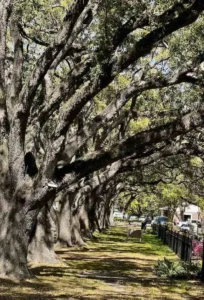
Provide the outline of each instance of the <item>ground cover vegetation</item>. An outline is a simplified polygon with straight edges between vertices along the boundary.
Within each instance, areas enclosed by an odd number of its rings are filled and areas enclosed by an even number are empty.
[[[154,271],[157,264],[158,260],[163,261],[164,257],[175,264],[179,265],[178,258],[167,246],[162,244],[155,235],[149,234],[145,234],[141,243],[134,239],[127,240],[127,225],[123,226],[113,227],[104,233],[95,233],[96,239],[88,243],[86,247],[80,248],[76,247],[59,249],[57,252],[63,261],[64,265],[40,265],[32,267],[32,271],[35,277],[19,283],[7,279],[1,280],[0,291],[0,297],[5,300],[20,299],[27,300],[28,298],[32,300],[39,299],[46,300],[51,299],[96,300],[94,299],[105,300],[112,299],[116,300],[121,299],[133,300],[154,299],[177,300],[190,299],[203,299],[203,285],[198,281],[194,279],[185,279],[185,280],[169,278],[165,276],[158,276]]]
[[[70,247],[74,244],[83,246],[97,228],[99,232],[111,224],[113,207],[119,197],[126,197],[129,203],[135,199],[135,191],[146,197],[150,194],[149,201],[153,208],[157,194],[163,203],[170,198],[176,201],[184,198],[202,205],[203,201],[203,92],[204,55],[203,50],[203,0],[138,1],[114,0],[34,0],[30,1],[0,0],[0,221],[0,275],[21,278],[32,276],[27,262],[60,262],[54,250],[53,233],[58,247]]]
[[[172,278],[176,278],[176,279],[180,278],[185,279],[194,279],[199,278],[199,277],[201,270],[201,264],[199,263],[188,263],[180,261],[175,262],[169,260],[164,257],[164,260],[160,261],[158,261],[158,265],[156,265],[155,270],[158,275],[161,276]]]

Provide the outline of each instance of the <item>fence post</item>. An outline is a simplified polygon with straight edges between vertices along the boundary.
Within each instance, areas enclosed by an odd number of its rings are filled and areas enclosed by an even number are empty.
[[[190,263],[191,263],[192,253],[192,238],[189,234],[188,239],[188,257],[187,261]]]
[[[175,231],[173,231],[172,234],[173,239],[172,240],[172,249],[174,253],[175,251]]]
[[[186,233],[185,244],[185,250],[184,261],[187,262],[188,260],[188,248],[189,244],[188,233]]]
[[[186,234],[183,234],[182,238],[181,251],[181,260],[185,260],[185,248],[186,238]]]
[[[187,232],[182,234],[176,231],[168,230],[168,233],[167,231],[167,227],[159,225],[158,226],[158,237],[162,242],[167,244],[172,250],[173,252],[179,256],[181,260],[191,263],[192,257],[192,237]],[[202,272],[201,279],[204,283],[204,237],[203,239],[203,251]]]
[[[202,263],[201,276],[201,281],[204,282],[204,237],[203,239],[203,248],[202,259]]]
[[[165,224],[164,231],[164,239],[163,241],[166,245],[166,241],[167,231],[167,226]]]
[[[179,240],[179,232],[177,232],[176,235],[176,246],[175,253],[178,254],[178,250]]]
[[[172,230],[173,229],[169,230],[168,237],[168,242],[169,248],[172,248]]]

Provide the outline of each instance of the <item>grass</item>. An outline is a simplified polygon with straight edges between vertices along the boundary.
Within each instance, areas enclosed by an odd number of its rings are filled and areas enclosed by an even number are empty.
[[[96,234],[96,238],[93,242],[89,242],[87,247],[81,249],[77,248],[63,249],[58,249],[58,253],[64,261],[64,265],[54,266],[36,266],[32,269],[37,278],[20,283],[21,284],[7,280],[0,280],[0,299],[30,299],[50,299],[89,300],[93,299],[100,300],[106,300],[110,299],[117,300],[121,299],[125,300],[148,299],[162,299],[170,300],[175,299],[179,300],[184,299],[204,299],[204,286],[196,281],[173,281],[157,277],[152,271],[158,259],[163,259],[164,256],[170,259],[175,260],[179,259],[164,245],[153,235],[146,233],[141,243],[134,239],[127,240],[127,227],[121,226],[112,228],[103,234]]]

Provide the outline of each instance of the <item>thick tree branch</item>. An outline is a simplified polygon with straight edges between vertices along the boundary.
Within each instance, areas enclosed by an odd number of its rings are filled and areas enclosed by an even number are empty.
[[[94,97],[97,93],[110,84],[115,77],[122,71],[130,65],[135,62],[141,57],[143,57],[149,53],[156,44],[158,42],[175,31],[192,23],[196,20],[204,9],[204,2],[201,0],[195,0],[193,4],[176,17],[169,20],[161,26],[155,29],[148,34],[137,42],[128,54],[122,54],[121,56],[115,55],[111,60],[111,61],[103,65],[102,66],[102,73],[94,81],[88,84],[83,92],[83,95],[77,95],[71,99],[69,107],[66,112],[62,111],[64,112],[59,116],[62,121],[58,127],[55,134],[55,138],[58,138],[66,133],[70,126],[86,103]]]
[[[88,5],[89,0],[77,0],[73,6],[70,12],[69,18],[66,19],[60,33],[57,36],[55,40],[52,45],[51,45],[46,49],[41,57],[37,62],[35,67],[30,75],[23,88],[19,97],[21,101],[22,105],[18,109],[16,116],[21,118],[22,128],[26,127],[27,120],[29,115],[29,111],[32,104],[38,88],[42,80],[50,68],[53,62],[57,56],[64,47],[68,45],[71,47],[78,33],[81,29],[83,22],[84,17],[83,12],[84,8]]]
[[[75,192],[79,191],[80,194],[88,194],[96,188],[108,182],[112,179],[119,174],[137,170],[142,167],[150,165],[161,159],[177,155],[196,155],[201,152],[204,153],[204,149],[196,146],[197,145],[189,145],[178,143],[172,143],[172,144],[164,146],[158,149],[157,147],[150,148],[149,152],[138,158],[138,153],[135,153],[130,157],[118,160],[110,165],[104,172],[97,174],[90,179],[85,181],[84,180],[83,175],[77,177],[73,175],[67,178],[58,186],[57,191],[58,192],[66,189],[66,192]],[[43,189],[39,189],[40,193],[37,193],[29,207],[29,211],[43,206],[48,196],[55,194],[55,189],[49,189],[48,184],[44,184]],[[43,191],[43,197],[40,195]],[[103,165],[107,165],[105,161]],[[79,178],[83,178],[81,181]],[[152,182],[153,185],[156,182]],[[144,183],[148,184],[149,182]],[[93,159],[92,162],[94,164]]]
[[[142,5],[141,9],[143,10],[143,13],[141,17],[133,16],[124,24],[118,28],[113,38],[112,44],[114,48],[117,48],[125,39],[130,33],[137,29],[145,28],[151,24],[151,22],[155,25],[157,25],[173,18],[177,16],[178,13],[182,13],[186,9],[185,4],[189,5],[190,4],[188,0],[183,0],[176,3],[169,9],[165,11],[165,12],[158,16],[149,16],[143,4]]]
[[[71,173],[75,173],[78,177],[83,177],[89,174],[118,160],[129,156],[135,153],[135,158],[140,158],[149,155],[149,150],[151,146],[162,142],[166,142],[170,139],[173,139],[180,135],[185,134],[202,125],[204,121],[204,111],[202,110],[198,113],[191,113],[187,114],[182,117],[177,119],[174,121],[158,127],[145,131],[138,133],[117,144],[113,145],[110,150],[100,154],[92,155],[92,159],[82,160],[78,160],[68,165],[61,169],[62,174]]]
[[[18,25],[19,31],[23,38],[29,39],[33,41],[33,42],[42,46],[48,47],[50,44],[39,39],[34,36],[31,36],[28,34],[26,32],[21,24],[22,23],[18,23]]]
[[[5,91],[5,70],[6,50],[6,38],[8,21],[12,10],[14,0],[10,0],[4,1],[5,0],[0,0],[0,101],[1,103],[1,98],[3,98]]]
[[[193,66],[187,70],[177,71],[176,73],[172,74],[167,77],[160,77],[156,76],[155,78],[151,78],[141,82],[133,82],[118,95],[116,101],[114,101],[107,106],[102,113],[96,116],[93,121],[83,127],[82,130],[75,135],[71,139],[69,136],[66,146],[66,151],[70,158],[71,158],[80,147],[86,143],[88,139],[92,137],[99,129],[107,124],[107,122],[111,121],[113,117],[133,96],[141,94],[144,91],[152,89],[162,88],[170,86],[184,82],[190,82],[189,78],[186,74],[192,70]],[[198,80],[194,78],[193,83],[195,84]]]
[[[11,31],[13,40],[14,48],[14,57],[12,75],[11,82],[9,86],[9,92],[7,98],[7,106],[8,114],[10,121],[11,121],[13,110],[14,105],[17,103],[19,93],[22,87],[22,83],[23,59],[23,44],[18,28],[17,24],[14,20],[11,25]]]
[[[71,83],[74,79],[74,86],[76,91],[82,84],[86,73],[86,78],[89,78],[90,73],[91,69],[95,64],[95,59],[91,58],[88,63],[84,67],[84,63],[81,64],[78,69],[80,74],[78,75],[76,70],[67,81],[67,86],[65,81],[59,88],[59,92],[55,94],[49,104],[44,108],[43,107],[42,118],[40,113],[39,118],[40,120],[44,119],[43,115],[44,116],[48,110],[49,114],[48,117],[59,107],[60,103],[66,99],[68,99],[74,95],[74,90],[70,91],[67,87],[73,86],[69,84],[71,79]],[[122,25],[126,28],[125,31],[118,30],[115,35],[112,41],[115,49],[118,45],[119,41],[122,42],[126,38],[128,34],[132,31],[142,22],[144,17],[137,20],[137,25],[134,22],[136,21],[135,19],[131,21],[128,24]],[[72,102],[69,107],[70,107],[71,112],[67,111],[67,119],[70,119],[70,122],[76,117],[78,113],[86,103],[89,100],[82,99],[79,97],[73,97]],[[174,5],[171,9],[166,11],[166,12],[159,16],[155,17],[155,24],[159,24],[166,21],[166,15],[168,15],[168,20],[176,16],[176,13],[186,11],[186,7],[181,4],[177,4],[179,5]],[[101,87],[99,87],[95,93],[91,93],[88,99],[91,99],[96,93],[102,89],[104,84],[98,84],[98,86],[102,85]],[[102,75],[100,75],[99,81],[104,82],[108,80]],[[62,131],[64,132],[68,130],[69,124],[63,124],[67,127]],[[93,90],[93,85],[89,84],[90,92]],[[82,80],[77,80],[80,76]],[[76,116],[74,111],[77,109]],[[186,4],[185,0],[181,2]],[[69,117],[73,115],[73,119],[71,118]],[[83,73],[82,76],[79,75]],[[178,12],[175,10],[178,9]],[[87,99],[87,96],[84,97]]]
[[[110,83],[114,79],[117,74],[129,66],[129,65],[150,52],[157,42],[178,29],[188,25],[195,21],[203,10],[204,8],[204,3],[200,0],[195,0],[191,6],[186,9],[179,15],[169,20],[162,26],[156,28],[135,44],[131,51],[127,54],[122,54],[118,59],[118,56],[113,57],[110,62],[107,63],[102,66],[102,73],[94,81],[88,84],[82,94],[76,95],[71,99],[69,108],[66,112],[62,112],[60,116],[62,123],[57,129],[53,138],[58,138],[66,133],[69,127],[76,118],[78,114],[87,102]],[[69,184],[73,183],[87,175],[107,166],[116,161],[129,156],[135,153],[135,158],[141,158],[151,154],[151,151],[148,150],[152,145],[163,141],[167,142],[170,137],[172,139],[181,134],[184,134],[202,124],[203,120],[202,112],[196,116],[192,115],[189,115],[166,125],[140,134],[130,138],[117,144],[109,151],[95,155],[90,159],[78,161],[68,165],[61,170],[63,174],[69,173]],[[44,192],[40,196],[37,192],[34,196],[34,204],[42,200],[39,199],[46,199],[46,195],[47,189],[45,188]],[[193,116],[192,120],[189,119]]]

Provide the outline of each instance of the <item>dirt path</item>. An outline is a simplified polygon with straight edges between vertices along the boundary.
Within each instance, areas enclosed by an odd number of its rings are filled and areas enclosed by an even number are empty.
[[[0,281],[0,299],[39,299],[90,300],[88,299],[105,300],[115,300],[122,299],[126,300],[147,299],[164,299],[168,300],[177,299],[204,299],[204,287],[199,282],[175,281],[170,281],[158,278],[154,275],[153,270],[154,266],[158,259],[163,259],[164,256],[173,259],[178,259],[168,248],[160,243],[154,235],[146,234],[142,243],[137,242],[133,240],[126,241],[126,236],[127,228],[123,227],[111,228],[107,233],[98,235],[94,242],[89,242],[87,247],[83,249],[63,249],[57,251],[64,261],[64,266],[40,266],[33,268],[36,278],[21,284],[3,280]]]

